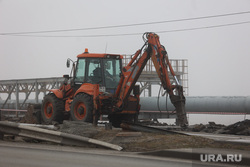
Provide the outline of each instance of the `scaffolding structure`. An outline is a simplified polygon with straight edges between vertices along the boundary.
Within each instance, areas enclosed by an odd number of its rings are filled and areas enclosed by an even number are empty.
[[[141,88],[141,96],[147,97],[151,97],[152,95],[152,87],[153,85],[157,85],[160,86],[161,84],[160,80],[156,72],[156,70],[152,61],[150,60],[149,60],[146,65],[142,72],[142,73],[138,80],[138,84],[140,84]],[[174,71],[175,71],[176,76],[180,83],[183,87],[185,97],[186,96],[188,96],[188,60],[186,59],[169,59],[170,62]],[[131,55],[123,55],[123,66],[126,66],[129,62],[131,59]],[[169,71],[168,71],[171,82],[174,82],[174,78],[172,76]],[[161,94],[162,95],[166,94],[165,93],[162,89]]]

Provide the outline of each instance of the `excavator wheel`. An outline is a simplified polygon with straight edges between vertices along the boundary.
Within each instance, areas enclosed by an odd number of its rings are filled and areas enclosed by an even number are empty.
[[[92,123],[93,121],[93,98],[89,95],[82,93],[83,94],[78,94],[73,100],[72,105],[71,103],[71,108],[70,115],[72,120],[75,121],[79,121],[88,122]]]
[[[42,121],[42,122],[46,124],[50,124],[54,121],[60,123],[62,123],[63,119],[64,104],[63,100],[57,98],[53,93],[50,93],[46,95],[43,100],[41,113]]]

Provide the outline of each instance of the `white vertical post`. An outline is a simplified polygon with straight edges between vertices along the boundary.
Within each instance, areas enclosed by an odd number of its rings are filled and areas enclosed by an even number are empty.
[[[16,86],[15,84],[16,90],[16,110],[20,109],[19,108],[19,85],[16,81]]]
[[[38,98],[39,94],[38,85],[38,83],[36,79],[35,86],[35,101],[37,105],[39,103]]]

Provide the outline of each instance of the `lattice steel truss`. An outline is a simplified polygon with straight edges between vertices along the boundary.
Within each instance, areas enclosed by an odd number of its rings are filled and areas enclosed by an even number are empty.
[[[14,94],[15,108],[18,109],[22,109],[26,107],[26,103],[29,98],[35,100],[35,103],[39,103],[39,97],[40,93],[46,94],[47,93],[49,89],[54,89],[59,88],[64,79],[62,78],[43,78],[39,79],[34,79],[14,80],[10,80],[0,81],[0,87],[1,99],[2,105],[1,103],[1,108],[13,108],[13,105],[12,107],[8,106],[6,106],[14,103],[10,103]],[[21,92],[24,96],[20,102],[20,96]],[[4,93],[5,95],[5,99],[3,99]],[[32,92],[33,94],[31,98],[31,96]]]

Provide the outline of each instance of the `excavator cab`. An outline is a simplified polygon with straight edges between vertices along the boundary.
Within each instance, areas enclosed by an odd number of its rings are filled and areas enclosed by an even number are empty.
[[[80,86],[84,83],[99,84],[99,86],[102,90],[104,92],[108,92],[114,94],[120,80],[121,72],[122,61],[122,57],[121,55],[99,54],[94,54],[86,52],[82,54],[78,55],[78,58],[75,73],[74,79],[73,81],[76,86]]]

